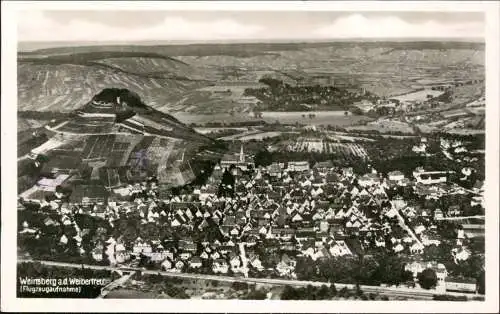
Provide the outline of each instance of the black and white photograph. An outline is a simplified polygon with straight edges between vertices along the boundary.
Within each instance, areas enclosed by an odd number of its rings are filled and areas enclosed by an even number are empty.
[[[487,65],[492,56],[486,49],[499,43],[487,41],[488,32],[498,33],[485,8],[499,9],[498,3],[474,8],[451,1],[446,8],[419,10],[396,5],[383,10],[364,9],[361,4],[348,10],[298,2],[271,6],[248,5],[243,9],[192,5],[128,7],[98,2],[87,6],[16,6],[13,74],[5,77],[14,86],[12,103],[2,100],[2,117],[7,106],[14,116],[2,121],[2,248],[9,241],[9,269],[2,260],[2,276],[8,271],[13,281],[1,288],[21,302],[32,300],[130,299],[195,302],[207,300],[253,300],[263,304],[274,301],[331,301],[324,311],[334,311],[337,303],[369,305],[424,301],[428,304],[474,304],[479,309],[489,301],[498,304],[498,135],[498,70]],[[13,138],[9,143],[3,140],[5,124]],[[8,165],[3,154],[13,153]]]

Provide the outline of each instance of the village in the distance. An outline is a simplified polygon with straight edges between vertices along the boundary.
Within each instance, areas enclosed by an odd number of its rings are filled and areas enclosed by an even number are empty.
[[[267,299],[296,300],[485,300],[485,215],[484,194],[485,166],[485,111],[484,42],[343,42],[255,44],[212,44],[51,48],[18,52],[18,209],[18,277],[73,276],[110,279],[100,286],[89,286],[78,294],[54,294],[58,297],[98,298]],[[42,294],[17,291],[20,297],[47,297]]]

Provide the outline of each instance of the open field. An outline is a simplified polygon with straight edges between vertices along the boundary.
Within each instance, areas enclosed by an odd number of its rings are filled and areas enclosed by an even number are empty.
[[[114,146],[115,135],[104,135],[102,136],[90,136],[88,140],[85,144],[82,154],[82,158],[90,160],[95,159],[102,159],[104,160],[108,158]]]
[[[452,129],[445,131],[448,133],[462,135],[472,135],[481,134],[485,134],[485,130],[469,129]]]
[[[364,121],[370,121],[374,119],[365,116],[349,115],[345,117],[344,113],[340,114],[336,112],[324,115],[311,112],[316,114],[316,116],[312,118],[302,116],[303,112],[278,112],[269,114],[263,113],[263,118],[256,118],[249,114],[236,114],[232,115],[227,113],[211,114],[195,114],[184,112],[176,112],[171,114],[181,121],[187,124],[195,123],[196,124],[204,124],[213,122],[224,123],[233,123],[255,121],[264,121],[272,124],[278,122],[281,124],[295,124],[297,123],[307,125],[327,125],[343,127],[355,125]]]
[[[285,144],[283,148],[285,151],[296,152],[310,152],[325,153],[334,155],[338,155],[345,158],[361,158],[365,159],[369,158],[368,154],[364,148],[361,144],[353,143],[339,143],[328,141],[318,138],[300,138],[295,141]]]
[[[194,114],[186,112],[176,112],[171,114],[185,124],[189,124],[193,123],[198,124],[203,124],[212,122],[227,123],[241,122],[254,121],[258,121],[261,119],[254,118],[247,114],[240,114],[230,115],[229,113],[207,114]]]
[[[344,127],[357,124],[363,121],[368,121],[372,119],[364,116],[346,115],[345,116],[344,111],[320,111],[316,112],[263,112],[263,120],[269,123],[273,123],[277,121],[282,124],[294,124],[296,123],[310,125],[327,125]],[[312,119],[307,116],[311,113],[315,115]]]
[[[62,132],[76,134],[104,134],[112,132],[114,124],[114,118],[102,117],[95,117],[90,119],[77,116],[66,123],[62,124],[58,127],[53,130],[57,132]]]
[[[361,131],[377,131],[381,133],[394,132],[399,132],[413,134],[414,130],[408,123],[394,120],[381,119],[376,121],[367,123],[366,125],[354,126],[346,127],[347,130],[352,131],[350,130]]]
[[[241,136],[242,137],[238,137],[235,139],[242,141],[257,140],[261,140],[265,138],[268,138],[280,136],[283,133],[281,132],[274,132],[270,131],[272,132],[264,132],[253,134]]]
[[[46,121],[41,120],[29,119],[19,118],[18,116],[17,123],[17,131],[20,132],[31,129],[34,129],[42,127],[46,124]]]
[[[221,132],[225,130],[232,130],[242,132],[248,131],[248,128],[244,127],[239,128],[237,127],[226,128],[208,127],[197,127],[193,129],[200,134],[207,134],[212,133]]]
[[[351,142],[357,142],[361,141],[370,142],[374,142],[375,140],[370,138],[357,136],[353,136],[347,135],[337,134],[333,132],[328,137],[328,139],[333,141],[344,142],[346,141]],[[346,134],[350,134],[348,133],[343,133]]]
[[[485,96],[485,86],[483,82],[479,84],[466,85],[455,87],[452,90],[453,97],[451,105],[454,106],[463,105],[469,103],[478,99]]]
[[[441,91],[426,89],[427,90],[423,90],[397,96],[391,98],[396,99],[402,102],[410,101],[410,102],[414,101],[418,101],[421,102],[426,100],[428,95],[431,95],[432,98],[436,97],[444,93],[445,92]]]

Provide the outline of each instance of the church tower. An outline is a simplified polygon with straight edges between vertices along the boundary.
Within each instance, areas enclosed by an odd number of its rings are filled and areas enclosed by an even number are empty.
[[[245,161],[245,157],[243,147],[243,145],[241,145],[240,152],[239,161],[240,163],[244,163]]]

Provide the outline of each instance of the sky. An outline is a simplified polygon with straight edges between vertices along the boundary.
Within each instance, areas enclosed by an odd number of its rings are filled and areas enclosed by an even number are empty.
[[[18,12],[18,42],[52,42],[61,41],[68,42],[95,41],[112,42],[162,41],[259,40],[278,40],[309,39],[313,40],[363,38],[448,38],[459,39],[484,37],[484,14],[477,12],[384,12],[377,11],[365,12],[315,11],[132,11],[128,10],[104,11],[22,11]]]

